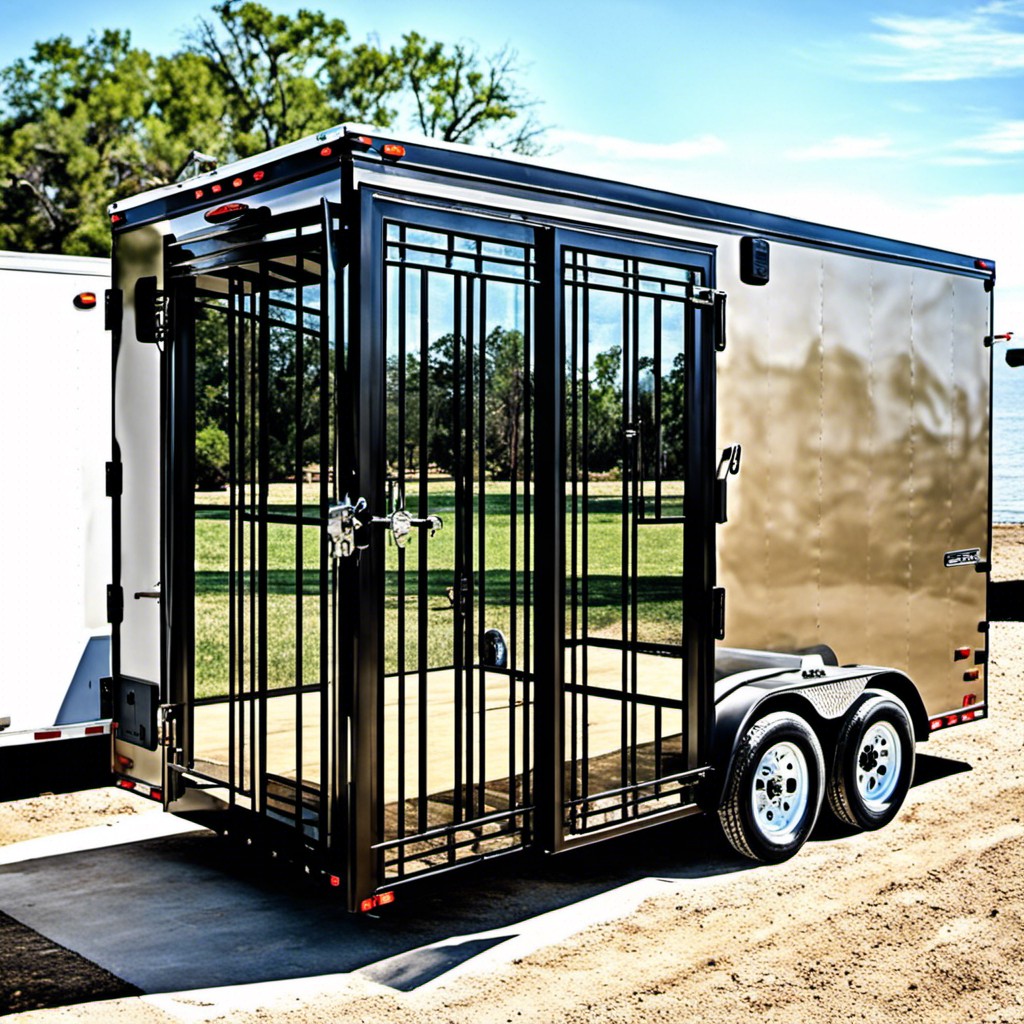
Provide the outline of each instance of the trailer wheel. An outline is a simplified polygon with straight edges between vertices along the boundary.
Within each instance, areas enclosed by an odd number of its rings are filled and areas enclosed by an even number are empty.
[[[906,706],[894,695],[868,690],[850,710],[841,729],[828,788],[828,801],[833,812],[841,821],[868,831],[879,829],[891,821],[898,812],[909,790],[914,771],[915,751],[913,727]]]
[[[767,863],[779,863],[795,855],[813,830],[822,803],[825,771],[820,744],[814,732],[802,718],[789,712],[773,712],[758,721],[745,733],[737,748],[719,817],[727,840],[742,855]]]

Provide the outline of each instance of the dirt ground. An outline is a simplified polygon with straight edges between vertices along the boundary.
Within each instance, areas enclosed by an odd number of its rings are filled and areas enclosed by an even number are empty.
[[[788,864],[736,872],[697,886],[687,879],[671,879],[632,915],[588,928],[513,962],[404,994],[361,980],[318,993],[315,999],[292,993],[272,997],[257,1008],[243,1001],[228,1013],[193,1018],[241,1024],[367,1021],[382,1024],[605,1022],[688,1021],[727,1024],[746,1019],[813,1024],[843,1020],[882,1022],[1024,1022],[1024,624],[993,624],[989,720],[939,733],[918,750],[930,779],[914,787],[898,820],[879,833],[818,837]],[[140,801],[109,790],[0,804],[0,843],[95,823],[113,814],[140,812]],[[128,997],[19,1014],[11,1020],[52,1023],[67,1021],[161,1024],[177,1019],[144,999]],[[996,575],[1024,579],[1024,527],[996,528]],[[7,943],[0,921],[0,950]]]

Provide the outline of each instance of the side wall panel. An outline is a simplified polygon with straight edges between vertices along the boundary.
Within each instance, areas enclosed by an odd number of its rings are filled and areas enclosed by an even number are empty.
[[[969,691],[981,698],[981,685],[962,681],[966,663],[952,661],[955,646],[984,646],[977,627],[985,608],[985,578],[970,566],[944,568],[944,552],[977,546],[987,556],[987,504],[989,355],[982,342],[988,330],[989,298],[979,280],[774,242],[771,283],[758,289],[738,282],[734,241],[720,247],[719,286],[729,291],[729,350],[721,360],[719,378],[719,439],[744,444],[743,472],[730,493],[730,522],[720,532],[719,556],[722,581],[729,588],[728,643],[737,646],[792,650],[827,642],[842,661],[890,665],[907,671],[920,687],[930,714],[958,707]]]

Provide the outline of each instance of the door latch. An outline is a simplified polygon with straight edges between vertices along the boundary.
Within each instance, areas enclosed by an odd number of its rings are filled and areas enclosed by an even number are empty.
[[[357,536],[357,532],[365,527],[377,525],[388,527],[396,545],[402,548],[406,546],[413,529],[427,529],[431,537],[444,526],[440,516],[432,515],[421,518],[414,517],[401,506],[387,516],[374,516],[368,509],[366,498],[360,497],[353,503],[347,496],[341,503],[330,508],[328,518],[328,532],[332,541],[334,557],[338,559],[350,557],[370,543],[368,535]]]
[[[735,444],[725,448],[722,452],[716,473],[715,488],[715,508],[716,522],[720,524],[727,522],[727,481],[729,476],[738,474],[740,467],[742,449],[740,444]]]

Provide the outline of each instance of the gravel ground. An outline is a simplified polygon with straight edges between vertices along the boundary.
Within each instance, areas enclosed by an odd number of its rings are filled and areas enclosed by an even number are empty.
[[[793,861],[703,880],[667,879],[658,894],[625,918],[594,925],[517,959],[403,994],[358,978],[318,989],[282,984],[265,996],[223,996],[204,1009],[199,998],[108,998],[100,986],[82,996],[103,1001],[26,1012],[13,1018],[19,1021],[155,1024],[176,1020],[303,1023],[353,1021],[412,1024],[470,1021],[474,1024],[681,1021],[728,1024],[744,1019],[815,1024],[839,1020],[957,1024],[961,1022],[1024,1022],[1024,624],[994,624],[991,638],[990,719],[938,734],[919,750],[920,778],[898,819],[880,833],[817,836]],[[0,806],[0,842],[96,823],[111,815],[141,810],[139,801],[108,791],[41,798]],[[1024,528],[997,528],[996,563],[1000,576],[1024,579]],[[0,921],[0,950],[9,945]],[[59,973],[60,956],[49,954]],[[0,960],[0,978],[10,979]]]

